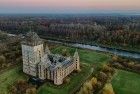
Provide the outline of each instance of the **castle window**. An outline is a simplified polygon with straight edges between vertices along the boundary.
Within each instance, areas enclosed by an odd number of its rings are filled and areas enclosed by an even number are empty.
[[[41,54],[39,50],[39,58],[41,61]]]
[[[46,77],[46,70],[44,70],[44,77]]]
[[[41,64],[39,67],[39,74],[41,78]]]

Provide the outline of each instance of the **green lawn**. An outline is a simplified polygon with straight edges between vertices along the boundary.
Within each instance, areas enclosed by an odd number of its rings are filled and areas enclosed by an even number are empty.
[[[135,73],[122,70],[117,70],[117,72],[114,77],[112,81],[113,88],[115,92],[115,94],[140,94],[140,74]]]
[[[22,70],[21,69],[23,68],[19,67],[15,67],[15,68],[5,70],[5,71],[0,74],[0,94],[8,94],[8,87],[14,83],[12,82],[14,82],[19,79],[25,79],[26,77],[22,74]]]

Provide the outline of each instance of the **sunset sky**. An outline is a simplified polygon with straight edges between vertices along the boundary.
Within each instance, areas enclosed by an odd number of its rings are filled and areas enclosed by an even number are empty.
[[[0,13],[91,13],[98,12],[96,13],[105,12],[135,12],[140,13],[140,0],[0,0]]]

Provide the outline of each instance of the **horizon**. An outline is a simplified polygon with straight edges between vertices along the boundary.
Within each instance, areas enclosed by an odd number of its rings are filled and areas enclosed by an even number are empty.
[[[140,1],[138,0],[129,1],[125,0],[90,0],[57,0],[59,1],[53,0],[19,0],[14,0],[8,1],[10,0],[3,0],[5,1],[0,0],[0,14],[35,14],[77,14],[81,13],[79,14],[103,13],[138,13],[139,15],[140,11]]]

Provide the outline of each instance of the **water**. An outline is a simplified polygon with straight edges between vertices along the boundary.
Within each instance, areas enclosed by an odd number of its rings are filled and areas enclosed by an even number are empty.
[[[110,48],[99,46],[94,46],[82,44],[74,43],[65,43],[57,41],[48,40],[48,41],[56,43],[59,43],[71,46],[76,47],[87,49],[94,50],[98,51],[107,52],[117,55],[127,57],[129,58],[140,59],[140,53],[138,52],[127,51],[119,49]]]
[[[108,48],[103,47],[99,46],[95,46],[80,44],[72,44],[72,46],[82,48],[86,48],[87,49],[100,51],[105,52],[107,52],[121,56],[129,57],[132,58],[136,59],[140,59],[140,53],[136,52],[126,51],[118,49]]]

